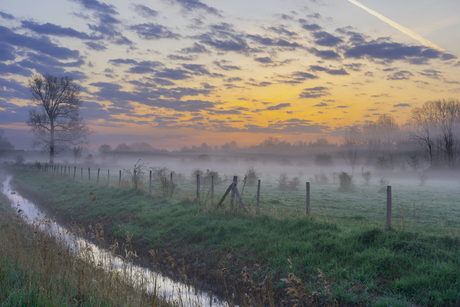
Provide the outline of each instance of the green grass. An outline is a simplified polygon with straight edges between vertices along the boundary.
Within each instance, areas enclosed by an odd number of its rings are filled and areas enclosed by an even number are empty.
[[[379,226],[384,224],[384,195],[376,193],[377,186],[361,187],[354,193],[340,193],[330,187],[312,187],[313,218],[304,216],[303,192],[277,191],[274,186],[263,198],[261,215],[257,216],[228,211],[228,203],[223,209],[213,210],[207,205],[200,207],[193,203],[191,189],[182,184],[172,201],[129,189],[120,189],[70,180],[55,176],[20,169],[14,171],[17,185],[24,191],[40,192],[48,197],[49,202],[47,206],[61,218],[83,224],[103,222],[109,234],[121,240],[128,230],[133,237],[133,243],[136,250],[145,253],[152,248],[161,256],[166,251],[176,259],[176,267],[188,268],[197,273],[198,267],[204,276],[219,269],[218,264],[224,265],[236,280],[244,266],[254,280],[261,281],[268,274],[272,275],[273,285],[279,296],[286,287],[286,283],[280,280],[292,272],[304,281],[310,290],[325,293],[324,283],[318,276],[318,268],[322,270],[331,286],[334,297],[341,304],[368,304],[376,306],[410,306],[414,304],[425,306],[456,306],[460,304],[460,244],[459,239],[445,233],[451,231],[446,225],[432,222],[438,217],[416,217],[417,227],[409,221],[411,212],[409,205],[406,213],[395,214],[393,230],[387,230]],[[395,196],[396,210],[399,203],[410,203],[410,196]],[[404,230],[425,230],[421,233],[402,231],[398,219],[405,215]],[[456,213],[448,215],[446,208],[439,208],[435,214],[445,215],[454,220]],[[244,194],[249,198],[255,190],[246,186]],[[215,195],[222,195],[227,182],[218,188]],[[453,209],[451,201],[447,195],[443,201]],[[416,210],[421,207],[430,212],[423,204],[416,203]],[[253,212],[254,201],[248,201]],[[292,261],[291,268],[288,262],[289,257]]]

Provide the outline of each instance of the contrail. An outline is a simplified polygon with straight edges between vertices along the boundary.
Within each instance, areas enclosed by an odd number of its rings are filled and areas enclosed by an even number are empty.
[[[348,1],[357,6],[363,9],[369,13],[375,16],[386,23],[414,39],[419,41],[419,42],[425,46],[430,48],[435,49],[441,52],[447,52],[447,51],[419,35],[415,33],[409,29],[393,21],[373,10],[367,7],[355,0],[348,0]]]

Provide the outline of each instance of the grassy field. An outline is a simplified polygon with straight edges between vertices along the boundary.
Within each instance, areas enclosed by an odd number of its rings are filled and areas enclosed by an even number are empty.
[[[227,204],[221,209],[211,208],[207,192],[203,187],[201,207],[194,203],[194,184],[189,180],[179,181],[172,200],[131,189],[126,182],[123,188],[117,188],[117,179],[113,180],[112,186],[76,181],[59,176],[15,168],[16,185],[30,196],[38,199],[61,219],[87,225],[101,222],[109,235],[122,240],[128,231],[132,236],[135,249],[144,254],[154,249],[164,267],[211,284],[226,282],[227,289],[233,289],[242,305],[245,296],[268,300],[272,296],[276,306],[288,305],[300,301],[306,306],[309,299],[319,304],[390,306],[456,306],[460,304],[459,262],[460,242],[456,236],[458,216],[455,196],[444,191],[447,185],[425,188],[392,179],[394,202],[393,230],[384,230],[386,198],[384,194],[378,193],[378,185],[371,182],[370,186],[355,185],[354,192],[338,193],[338,185],[312,185],[312,218],[304,216],[305,199],[303,191],[279,191],[274,181],[263,186],[261,213],[248,215],[241,210],[230,212]],[[243,197],[249,205],[251,212],[255,212],[255,188],[246,186]],[[224,182],[216,186],[216,195],[222,195],[230,182]],[[154,195],[162,195],[158,182],[154,188]],[[407,191],[410,186],[410,192],[403,194],[397,191]],[[271,296],[268,287],[275,292]]]

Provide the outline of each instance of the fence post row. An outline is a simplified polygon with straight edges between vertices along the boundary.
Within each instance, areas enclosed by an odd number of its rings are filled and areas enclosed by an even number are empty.
[[[387,211],[386,222],[386,226],[389,230],[391,227],[391,213],[392,199],[391,186],[387,186]]]

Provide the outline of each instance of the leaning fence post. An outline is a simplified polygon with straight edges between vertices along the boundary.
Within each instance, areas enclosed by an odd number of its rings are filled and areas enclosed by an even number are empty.
[[[149,193],[153,192],[152,191],[152,170],[150,170],[149,175]]]
[[[387,208],[386,225],[389,230],[391,227],[391,213],[392,199],[391,201],[392,195],[391,190],[391,186],[387,186]]]
[[[258,178],[257,194],[257,214],[259,214],[260,207],[259,206],[260,194],[260,190],[261,180],[259,179]]]
[[[230,202],[230,210],[232,211],[234,208],[234,202],[236,193],[237,179],[239,177],[235,176],[233,178],[233,182],[231,195]]]
[[[99,178],[100,172],[100,168],[98,168],[97,175],[97,186],[99,183]]]
[[[90,181],[90,168],[88,168],[88,181]]]
[[[201,205],[200,198],[200,176],[198,173],[196,176],[197,180],[196,197],[196,201],[197,201],[199,205]]]
[[[172,198],[173,190],[173,174],[171,171],[170,176],[170,198]]]
[[[310,198],[310,182],[306,182],[306,213],[309,217],[311,215],[311,211]]]
[[[213,208],[214,204],[214,176],[211,176],[211,208]]]

